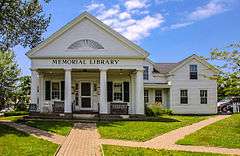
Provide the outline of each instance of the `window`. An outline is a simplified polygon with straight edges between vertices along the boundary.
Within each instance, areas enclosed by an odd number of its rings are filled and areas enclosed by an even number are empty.
[[[114,83],[113,87],[113,91],[114,101],[122,101],[123,97],[122,99],[123,95],[122,89],[123,91],[122,87],[122,83]]]
[[[200,103],[203,104],[207,104],[207,90],[200,90]]]
[[[198,79],[197,65],[190,65],[190,79]]]
[[[148,71],[149,73],[149,67],[147,66],[142,67],[144,68],[143,78],[144,80],[148,80],[149,78],[149,76]]]
[[[180,103],[183,104],[188,104],[188,90],[180,90]]]
[[[149,102],[149,97],[148,90],[144,90],[144,102],[145,104]]]
[[[60,87],[59,82],[52,82],[52,99],[60,99]]]
[[[162,90],[155,90],[155,102],[162,102]]]

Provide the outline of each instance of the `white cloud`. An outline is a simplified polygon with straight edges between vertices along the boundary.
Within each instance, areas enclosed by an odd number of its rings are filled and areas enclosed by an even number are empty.
[[[123,20],[124,19],[131,18],[131,15],[127,12],[123,12],[119,14],[119,19]]]
[[[124,4],[127,10],[139,9],[144,8],[148,6],[147,4],[147,0],[126,0],[126,2]]]
[[[175,29],[185,27],[190,25],[194,23],[195,22],[183,22],[181,23],[177,23],[170,26],[170,29]]]
[[[196,8],[197,9],[193,11],[193,12],[189,14],[188,18],[191,20],[199,20],[207,18],[223,12],[227,10],[227,6],[225,2],[226,1],[213,0],[211,1],[207,4],[203,6]]]
[[[86,6],[87,11],[100,10],[101,10],[105,9],[105,5],[101,3],[100,4],[96,3],[91,3],[91,4]]]
[[[162,30],[167,30],[181,28],[191,25],[198,21],[208,18],[209,18],[216,15],[224,12],[230,9],[230,5],[231,5],[236,1],[234,0],[210,0],[208,3],[202,6],[200,6],[196,8],[186,16],[185,17],[182,21],[171,25],[167,27],[162,28]]]
[[[104,10],[96,17],[99,18],[101,20],[102,20],[113,17],[114,16],[118,14],[119,14],[120,10],[120,9],[119,5],[114,5],[113,8],[107,9],[108,10]]]
[[[164,19],[162,15],[159,14],[154,16],[149,16],[149,15],[144,17],[144,18],[140,20],[136,20],[135,23],[127,27],[125,31],[123,33],[124,36],[131,40],[136,41],[140,40],[141,39],[150,35],[150,31],[160,26],[160,24],[164,22]]]
[[[138,41],[150,35],[150,32],[154,29],[159,28],[164,21],[164,17],[160,14],[156,14],[152,15],[151,16],[148,10],[146,10],[147,6],[147,0],[128,0],[122,5],[118,4],[106,9],[105,5],[103,10],[103,7],[98,7],[97,3],[93,3],[96,5],[91,5],[92,11],[94,11],[98,19],[102,20],[103,22],[111,27],[115,30],[117,31],[127,38],[133,41]],[[101,12],[97,9],[102,9]]]

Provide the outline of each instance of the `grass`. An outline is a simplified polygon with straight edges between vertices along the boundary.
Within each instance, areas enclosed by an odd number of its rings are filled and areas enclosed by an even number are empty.
[[[157,136],[165,133],[170,131],[193,123],[198,122],[209,117],[205,116],[161,116],[158,121],[123,121],[104,123],[98,123],[97,126],[99,132],[102,138],[113,139],[130,140],[141,141],[145,141]]]
[[[28,120],[30,121],[22,122],[25,124],[29,126],[30,126],[41,129],[42,130],[43,130],[54,133],[65,136],[68,135],[73,126],[73,123],[69,121],[51,121],[35,120]]]
[[[10,112],[6,112],[5,111],[4,116],[17,116],[28,115],[29,113],[30,112],[22,111],[12,111]]]
[[[4,117],[0,117],[0,120],[9,120],[15,122],[18,120],[23,118],[25,116],[23,115],[21,116],[10,116]]]
[[[103,145],[103,149],[104,153],[105,156],[223,156],[225,155],[209,153],[189,152],[178,151],[160,150],[152,149],[140,148],[126,147],[107,145]]]
[[[15,130],[15,129],[5,125],[0,125],[0,155],[3,156],[15,156],[19,155],[28,156],[53,156],[58,147],[58,145],[44,140],[43,139],[39,139],[22,132]]]
[[[191,134],[187,136],[183,139],[178,141],[177,144],[190,145],[197,145],[210,146],[214,146],[230,148],[240,148],[240,114],[235,114],[228,118],[217,122],[201,129],[192,134]]]

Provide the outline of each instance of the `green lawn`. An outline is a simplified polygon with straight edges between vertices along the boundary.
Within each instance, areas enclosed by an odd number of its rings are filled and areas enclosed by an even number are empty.
[[[23,115],[21,116],[10,116],[4,117],[0,117],[0,120],[9,120],[15,122],[19,119],[23,118],[25,116]]]
[[[188,152],[178,151],[176,151],[160,150],[141,148],[123,147],[119,146],[103,145],[103,149],[104,153],[105,156],[225,156],[220,154],[206,153]]]
[[[152,138],[170,131],[193,123],[198,122],[209,117],[205,116],[163,116],[161,117],[160,117],[159,121],[123,121],[104,123],[98,123],[97,126],[98,130],[101,135],[102,138],[115,139],[129,140],[144,141],[148,140]]]
[[[37,128],[50,132],[65,136],[68,135],[73,126],[73,123],[69,121],[51,121],[35,120],[32,120],[24,122],[24,124]]]
[[[178,141],[177,143],[179,144],[190,145],[197,145],[212,146],[216,146],[230,148],[240,148],[240,114],[235,114],[228,118],[217,122],[213,124],[203,128],[194,133],[187,136],[183,139]]]
[[[3,156],[49,156],[53,156],[58,147],[58,145],[44,140],[43,139],[39,139],[22,132],[18,131],[13,128],[0,124],[0,155]]]

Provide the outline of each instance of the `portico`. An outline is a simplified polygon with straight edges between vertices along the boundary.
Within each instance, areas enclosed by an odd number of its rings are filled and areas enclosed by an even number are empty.
[[[127,111],[128,114],[144,114],[143,85],[143,69],[139,68],[121,69],[114,68],[114,69],[104,67],[96,69],[83,69],[69,68],[62,69],[38,69],[32,70],[32,92],[31,99],[32,103],[37,103],[38,111],[42,113],[48,113],[56,111],[60,113],[92,113],[109,114],[113,114],[111,107],[112,104],[123,104],[127,105],[128,110]],[[63,106],[62,112],[54,107],[57,107],[56,104],[62,104]],[[127,114],[123,111],[122,114]],[[137,101],[138,105],[135,105]],[[121,112],[117,113],[121,114]]]

